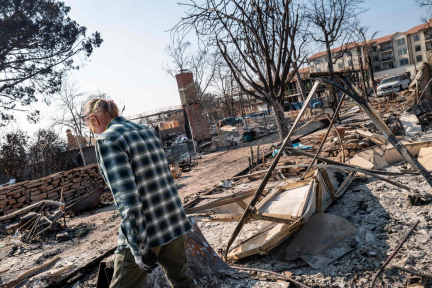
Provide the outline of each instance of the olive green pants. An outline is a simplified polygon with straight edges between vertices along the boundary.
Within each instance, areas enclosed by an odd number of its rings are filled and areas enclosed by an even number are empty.
[[[195,283],[188,270],[183,235],[165,245],[150,249],[159,257],[157,259],[169,281],[172,287],[183,287],[192,288],[196,287]],[[148,273],[140,269],[136,263],[134,257],[129,248],[128,248],[115,255],[114,264],[114,272],[110,287],[111,288],[139,288],[143,286]]]

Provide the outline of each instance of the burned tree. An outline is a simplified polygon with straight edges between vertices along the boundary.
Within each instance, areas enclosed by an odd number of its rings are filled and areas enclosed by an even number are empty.
[[[232,72],[228,66],[222,58],[215,64],[215,72],[213,80],[212,85],[216,90],[219,95],[219,100],[220,104],[226,108],[229,117],[235,116],[234,113],[234,98],[231,92],[230,85],[233,80]]]
[[[428,23],[430,19],[432,16],[432,0],[415,0],[415,1],[418,5],[420,7],[424,9],[423,11],[424,13],[422,16],[422,21],[426,23]]]
[[[299,37],[302,20],[301,9],[290,0],[250,1],[210,0],[201,5],[192,2],[179,4],[189,8],[186,15],[172,30],[174,35],[187,33],[192,30],[197,34],[201,41],[217,46],[218,50],[227,64],[240,88],[245,93],[273,107],[280,137],[284,138],[288,133],[288,123],[284,116],[283,99],[285,95],[286,86],[295,76],[295,70],[293,66],[295,49],[300,49],[304,43],[303,39]]]
[[[93,33],[91,37],[87,36],[86,27],[80,25],[69,17],[70,8],[60,1],[32,0],[21,1],[9,0],[0,0],[0,70],[1,74],[0,81],[0,117],[3,123],[14,118],[10,111],[18,110],[17,105],[25,106],[37,101],[37,93],[45,95],[44,101],[49,102],[46,96],[57,92],[61,85],[61,80],[63,72],[80,67],[74,61],[75,55],[81,55],[88,58],[95,48],[100,46],[102,40],[98,32]],[[28,119],[33,121],[37,120],[38,112],[28,113]]]
[[[357,38],[359,38],[359,42],[360,42],[363,49],[362,50],[362,57],[364,61],[365,67],[366,65],[365,70],[369,71],[371,81],[374,94],[376,95],[377,91],[376,90],[377,85],[375,80],[372,61],[372,45],[374,42],[373,40],[378,33],[378,31],[374,32],[369,41],[368,42],[365,35],[367,31],[367,27],[362,27],[360,28],[356,28],[357,32]],[[360,68],[363,70],[363,67]]]
[[[348,42],[348,39],[354,28],[358,26],[358,15],[365,11],[361,6],[364,2],[363,0],[309,0],[306,6],[307,10],[307,19],[311,25],[310,36],[313,40],[325,47],[327,59],[328,69],[330,73],[334,73],[334,55],[332,55],[331,48],[336,44],[343,44]],[[334,105],[336,105],[336,95],[332,87],[330,87],[330,91],[333,98]]]
[[[53,98],[55,102],[53,103],[58,107],[59,113],[50,119],[53,121],[52,125],[63,128],[64,127],[72,129],[77,135],[84,138],[86,129],[86,125],[79,115],[83,115],[83,109],[84,105],[88,99],[86,93],[82,92],[79,88],[77,83],[71,81],[67,78],[64,78],[62,82],[62,86],[60,91]]]

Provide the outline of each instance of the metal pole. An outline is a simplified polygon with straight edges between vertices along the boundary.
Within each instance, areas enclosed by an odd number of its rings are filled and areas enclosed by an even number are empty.
[[[345,94],[343,94],[337,107],[335,111],[325,135],[311,163],[301,178],[301,180],[303,180],[305,175],[308,173],[314,164],[327,138],[329,133],[333,127],[334,124],[345,97]]]

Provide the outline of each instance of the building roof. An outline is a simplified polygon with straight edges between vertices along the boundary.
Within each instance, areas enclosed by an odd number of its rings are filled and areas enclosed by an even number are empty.
[[[427,22],[429,23],[423,23],[414,27],[409,30],[405,32],[398,32],[375,39],[374,39],[370,42],[378,44],[390,41],[392,40],[392,37],[398,33],[406,35],[417,33],[422,30],[429,28],[432,28],[432,18]],[[355,43],[350,43],[346,48],[346,45],[332,49],[330,53],[335,53],[347,48],[351,50],[355,45]],[[307,59],[310,60],[320,57],[321,57],[326,55],[326,51],[322,51],[322,52],[317,53],[312,56]],[[362,45],[362,43],[357,43],[357,45]]]
[[[330,50],[332,54],[335,53],[339,52],[344,49],[351,49],[355,47],[357,46],[355,45],[362,45],[362,43],[356,42],[358,43],[354,42],[346,45],[341,46]],[[324,56],[328,53],[326,51],[322,51],[322,52],[317,53],[308,58],[308,60],[311,60],[320,57]]]
[[[306,68],[302,68],[298,69],[298,71],[300,74],[305,73],[309,73],[310,69],[310,67],[304,67]]]
[[[374,43],[378,44],[383,43],[389,41],[391,41],[393,36],[398,33],[400,32],[397,32],[389,35],[388,35],[375,39],[372,40],[372,43]]]
[[[431,23],[425,23],[418,25],[405,32],[404,34],[408,34],[406,35],[417,33],[420,31],[431,27]]]

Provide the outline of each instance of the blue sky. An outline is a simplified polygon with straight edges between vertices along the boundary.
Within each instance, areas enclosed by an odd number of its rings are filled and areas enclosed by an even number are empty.
[[[164,107],[180,104],[176,81],[162,69],[162,64],[171,61],[163,50],[170,41],[170,35],[166,31],[178,22],[185,8],[177,5],[177,1],[186,2],[181,0],[170,1],[166,0],[125,0],[121,1],[93,0],[64,0],[72,8],[70,16],[80,24],[88,28],[88,32],[99,31],[104,41],[101,48],[95,50],[85,67],[73,73],[72,78],[77,81],[83,91],[95,91],[99,90],[110,95],[115,100],[124,100],[126,108],[124,115],[128,116],[142,112]],[[370,32],[379,31],[377,38],[398,31],[405,31],[416,25],[420,24],[421,10],[416,6],[415,1],[389,0],[369,1],[364,4],[370,10],[362,16],[363,25],[370,25]],[[49,125],[48,116],[55,112],[55,108],[40,103],[35,106],[41,110],[44,119],[37,125],[29,125],[20,119],[20,127],[25,129],[32,130]]]

